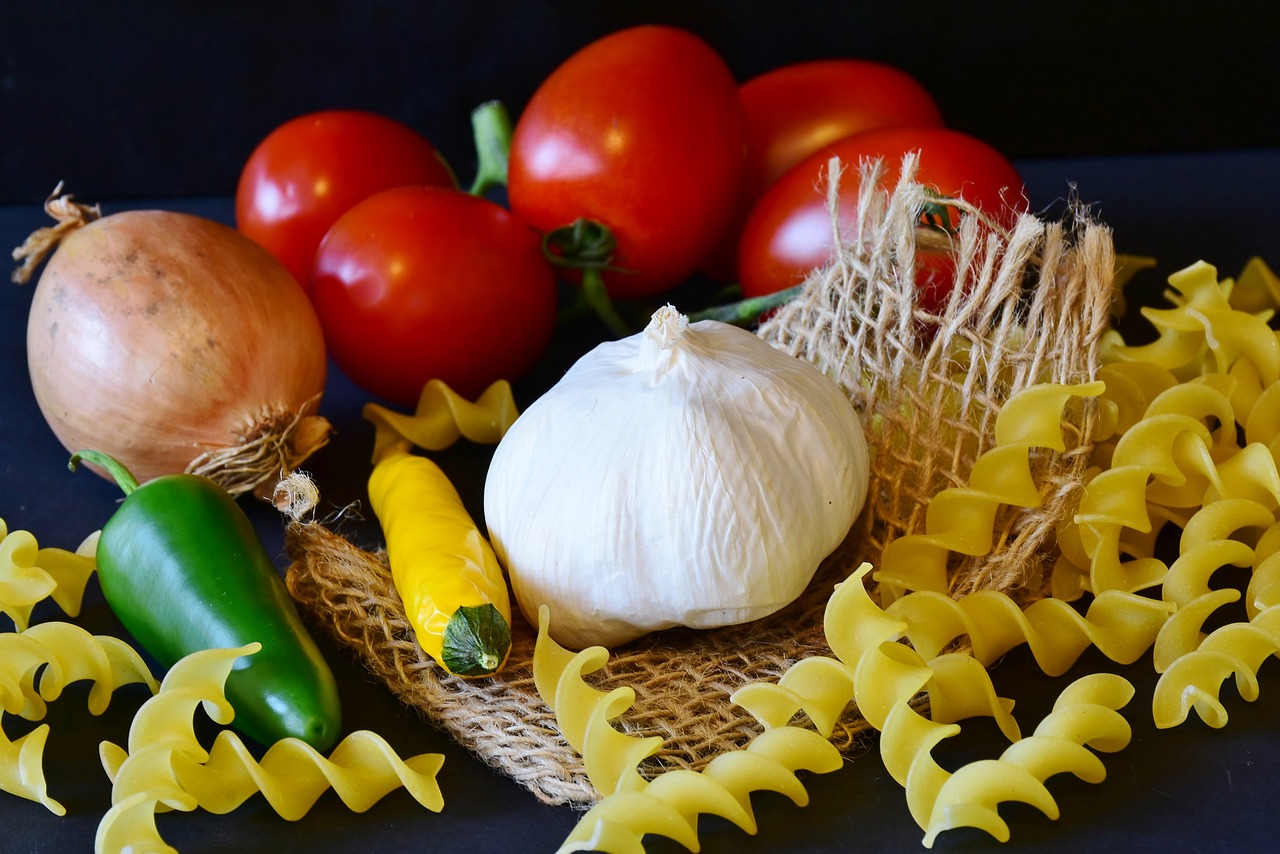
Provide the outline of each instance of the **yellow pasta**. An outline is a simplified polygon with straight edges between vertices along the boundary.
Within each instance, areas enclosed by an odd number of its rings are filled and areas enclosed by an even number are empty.
[[[1197,508],[1191,507],[1170,507],[1144,499],[1151,472],[1139,465],[1090,472],[1085,480],[1084,496],[1073,518],[1063,520],[1057,531],[1059,551],[1052,564],[1051,593],[1054,598],[1069,602],[1078,600],[1083,594],[1095,590],[1095,576],[1103,580],[1097,591],[1103,593],[1124,589],[1140,590],[1155,585],[1168,569],[1162,561],[1156,559],[1156,545],[1163,531],[1169,526],[1181,528]],[[1118,565],[1130,558],[1121,576]],[[1213,476],[1220,478],[1223,470],[1217,469]]]
[[[1067,687],[1033,735],[1015,742],[996,760],[980,760],[959,768],[937,789],[927,823],[924,845],[930,847],[942,831],[959,827],[983,829],[1001,842],[1010,839],[1009,828],[996,810],[1001,802],[1016,800],[1033,805],[1053,820],[1059,817],[1058,806],[1043,784],[1050,776],[1068,772],[1088,783],[1101,783],[1106,777],[1105,767],[1090,749],[1112,753],[1128,746],[1132,730],[1118,710],[1128,703],[1134,692],[1132,685],[1117,675],[1101,673],[1084,676]]]
[[[842,662],[826,656],[811,656],[792,664],[776,683],[759,682],[749,683],[737,689],[731,696],[731,701],[750,712],[764,726],[772,728],[785,726],[797,713],[803,711],[818,732],[829,738],[854,695],[854,672]]]
[[[1198,506],[1218,478],[1217,467],[1209,453],[1210,433],[1201,422],[1187,415],[1165,414],[1146,418],[1123,436],[1116,448],[1113,467],[1100,473],[1086,485],[1075,520],[1083,547],[1090,560],[1089,589],[1096,594],[1110,590],[1136,592],[1161,584],[1168,567],[1151,554],[1126,561],[1121,539],[1125,530],[1152,531],[1149,496],[1166,484],[1165,497],[1170,499],[1172,489],[1201,496],[1193,502]],[[1178,499],[1177,506],[1188,506],[1185,499]]]
[[[1095,740],[1113,750],[1128,742],[1128,727],[1112,709],[1128,702],[1133,690],[1125,680],[1092,680],[1063,695],[1057,717],[1030,739],[1022,739],[1009,712],[1011,704],[995,695],[985,667],[1017,644],[1027,643],[1046,673],[1064,673],[1088,646],[1094,645],[1117,660],[1131,663],[1152,646],[1172,607],[1128,591],[1108,591],[1097,597],[1084,617],[1062,600],[1042,599],[1024,610],[1004,594],[987,590],[955,600],[945,594],[947,552],[980,555],[991,549],[992,507],[1002,503],[1033,507],[1040,501],[1027,458],[1031,447],[1062,448],[1061,411],[1070,396],[1099,394],[1101,383],[1079,386],[1037,386],[1015,397],[1002,411],[994,448],[977,460],[968,490],[949,490],[934,498],[923,536],[901,538],[884,551],[885,568],[875,577],[896,587],[883,610],[871,600],[863,581],[871,568],[865,564],[837,588],[828,603],[825,632],[836,659],[821,657],[798,662],[774,684],[757,683],[738,690],[732,698],[768,726],[781,726],[802,710],[824,735],[852,699],[866,720],[881,732],[881,755],[889,774],[905,788],[910,812],[926,833],[926,846],[944,829],[964,825],[982,828],[1003,839],[1009,832],[994,808],[1002,800],[1023,800],[1056,817],[1058,809],[1042,783],[1053,774],[1068,770],[1089,781],[1102,779],[1101,763],[1083,746]],[[1005,756],[949,773],[931,757],[934,746],[960,732],[956,722],[977,714],[992,716],[1013,744]],[[1106,724],[1073,740],[1053,729],[1064,716]],[[1081,715],[1095,706],[1094,691],[1111,700],[1110,715]],[[974,657],[943,652],[964,636],[971,641]],[[929,695],[931,718],[919,714],[910,702],[923,691]],[[1115,425],[1143,420],[1114,407]],[[1182,415],[1187,423],[1209,433],[1202,421]],[[1157,376],[1156,388],[1171,386]],[[926,564],[924,573],[907,563]]]
[[[1274,587],[1275,550],[1280,539],[1280,525],[1276,524],[1273,505],[1242,498],[1224,499],[1204,506],[1188,523],[1180,540],[1179,557],[1171,567],[1161,594],[1179,607],[1157,640],[1153,664],[1160,675],[1151,704],[1156,725],[1164,729],[1182,723],[1193,709],[1207,725],[1223,727],[1229,716],[1218,695],[1224,680],[1234,677],[1239,695],[1248,702],[1258,698],[1257,669],[1272,656],[1280,652],[1280,588]],[[1211,589],[1210,576],[1221,566],[1231,564],[1254,569],[1247,593],[1249,621],[1227,623],[1206,636],[1202,626],[1214,612],[1241,599],[1237,589]]]
[[[239,648],[206,650],[186,656],[169,669],[157,693],[138,712],[129,731],[128,750],[106,741],[99,747],[102,764],[112,782],[112,806],[99,824],[96,851],[170,850],[156,832],[154,812],[167,809],[191,811],[198,808],[221,814],[232,810],[259,791],[276,812],[290,821],[303,817],[323,792],[331,788],[350,809],[361,812],[397,787],[404,787],[421,805],[438,812],[444,804],[435,778],[443,759],[431,753],[401,761],[381,737],[364,731],[349,734],[327,759],[298,739],[286,739],[270,746],[258,762],[231,730],[220,730],[210,751],[202,747],[193,730],[195,710],[201,706],[215,723],[228,724],[234,715],[222,688],[237,659],[261,649],[256,643]]]
[[[95,854],[130,854],[135,851],[150,854],[178,854],[177,850],[165,843],[156,826],[155,817],[158,807],[157,800],[144,791],[132,794],[112,806],[103,820],[99,823],[95,836]]]
[[[1096,453],[1077,516],[1059,529],[1062,550],[1053,575],[1053,597],[1022,608],[999,592],[983,591],[955,601],[946,595],[947,551],[978,555],[987,547],[985,515],[976,503],[992,496],[950,491],[959,511],[939,503],[939,524],[886,550],[886,563],[920,563],[925,569],[882,567],[876,578],[893,585],[880,612],[855,575],[830,599],[827,635],[837,658],[800,662],[774,686],[748,686],[734,695],[775,724],[803,710],[821,731],[852,699],[882,734],[881,753],[892,776],[905,786],[911,813],[926,831],[926,846],[947,827],[975,826],[1006,840],[1009,831],[994,809],[1001,800],[1024,800],[1056,818],[1057,809],[1042,782],[1053,773],[1068,771],[1096,783],[1105,771],[1090,750],[1118,750],[1129,741],[1129,726],[1116,711],[1130,700],[1132,686],[1104,673],[1071,687],[1033,737],[1015,740],[999,760],[984,760],[949,774],[931,758],[932,747],[959,730],[946,724],[973,714],[999,714],[971,664],[956,706],[948,704],[935,668],[967,669],[942,651],[967,637],[974,649],[973,663],[985,666],[1024,641],[1047,674],[1064,673],[1091,644],[1119,663],[1133,662],[1150,647],[1161,678],[1152,704],[1158,726],[1175,725],[1193,708],[1213,726],[1226,722],[1217,689],[1231,675],[1246,701],[1258,696],[1257,668],[1280,650],[1280,478],[1275,461],[1280,438],[1280,340],[1266,325],[1280,290],[1268,270],[1232,300],[1232,286],[1207,265],[1196,265],[1171,277],[1173,309],[1146,312],[1160,333],[1155,343],[1130,349],[1117,334],[1105,341]],[[1213,589],[1212,573],[1228,564],[1254,568],[1246,598],[1250,621],[1230,623],[1205,635],[1205,621],[1219,609],[1240,599],[1239,591]],[[1183,529],[1178,554],[1169,566],[1155,556],[1158,534],[1170,524]],[[1030,494],[1021,468],[991,481],[1016,500]],[[933,719],[925,719],[908,704],[920,692],[928,693]],[[1063,600],[1094,595],[1083,617]],[[1085,722],[1098,725],[1090,735],[1079,730]],[[846,662],[853,679],[837,675]],[[1155,589],[1161,598],[1137,595]]]
[[[1099,380],[1106,385],[1102,397],[1117,409],[1117,417],[1111,431],[1118,434],[1126,431],[1144,417],[1152,402],[1165,392],[1177,386],[1180,382],[1175,375],[1165,367],[1150,362],[1138,361],[1120,361],[1101,365],[1098,372]]]
[[[697,821],[699,815],[715,815],[728,820],[750,835],[756,832],[757,824],[750,802],[750,793],[765,790],[782,793],[799,806],[807,805],[809,796],[795,773],[801,770],[825,774],[840,768],[842,761],[837,749],[827,740],[811,730],[789,727],[761,732],[744,749],[719,754],[700,772],[678,769],[662,773],[641,788],[613,793],[591,807],[571,832],[558,851],[644,852],[643,836],[663,835],[694,851],[698,850]]]
[[[441,380],[435,379],[426,382],[413,415],[406,415],[375,403],[365,404],[363,417],[375,425],[375,444],[373,458],[375,463],[391,448],[406,442],[427,450],[444,450],[462,437],[481,444],[496,444],[518,416],[510,384],[504,379],[493,383],[473,402],[466,400]]]
[[[602,667],[609,654],[599,646],[574,653],[559,646],[548,634],[549,612],[545,605],[539,610],[539,631],[534,653],[534,675],[538,693],[554,711],[563,736],[582,756],[593,786],[605,797],[586,812],[562,845],[560,851],[644,852],[643,837],[652,834],[670,838],[691,850],[698,851],[697,818],[701,814],[719,815],[750,834],[758,829],[749,798],[753,791],[768,790],[784,794],[803,807],[809,798],[796,773],[801,770],[824,773],[839,769],[843,759],[828,739],[809,729],[786,726],[768,729],[754,738],[744,749],[716,755],[701,772],[677,768],[646,781],[636,766],[661,746],[660,737],[640,738],[621,733],[608,723],[631,706],[635,694],[624,687],[607,693],[589,686],[582,677]]]
[[[796,663],[773,685],[763,682],[746,686],[733,694],[733,700],[767,726],[783,726],[797,711],[804,711],[819,732],[829,737],[840,712],[857,694],[858,680],[863,677],[843,663],[824,657],[812,657]],[[951,723],[977,716],[990,716],[1011,741],[1019,738],[1018,727],[1011,715],[1012,702],[997,696],[985,667],[968,654],[947,654],[928,658],[929,678],[922,688],[929,694],[932,720],[941,723]],[[918,661],[910,657],[904,662],[910,666],[925,666],[925,656]],[[867,718],[871,722],[882,715],[872,710]],[[850,691],[832,691],[832,686],[849,687]],[[844,669],[843,680],[833,671]]]
[[[902,606],[923,597],[938,603],[951,600],[935,594],[912,593],[883,610],[873,602],[863,582],[871,568],[866,564],[839,586],[829,601],[826,620],[828,640],[837,659],[808,659],[793,666],[776,685],[758,683],[741,688],[733,697],[770,727],[804,709],[812,719],[829,719],[846,698],[845,680],[821,678],[834,673],[837,664],[852,671],[853,697],[866,720],[881,732],[881,756],[890,775],[906,789],[909,811],[926,833],[924,844],[930,847],[939,832],[962,825],[983,829],[1004,841],[1009,830],[995,809],[1001,801],[1023,801],[1056,818],[1059,809],[1043,783],[1051,775],[1067,772],[1094,783],[1106,776],[1100,762],[1085,747],[1112,752],[1128,744],[1129,725],[1115,712],[1132,698],[1132,685],[1109,673],[1086,677],[1069,686],[1033,735],[1023,739],[1009,714],[1009,703],[996,697],[984,666],[975,658],[950,653],[927,659],[919,649],[896,641],[912,635],[914,610]],[[961,730],[955,722],[977,714],[991,714],[1012,744],[999,759],[979,761],[950,774],[933,760],[932,749]],[[909,702],[923,690],[929,694],[931,717],[923,717]],[[792,678],[792,673],[813,669],[816,678]],[[800,694],[798,688],[814,691],[809,697]]]
[[[1276,523],[1274,509],[1251,498],[1225,498],[1206,504],[1188,520],[1183,529],[1179,543],[1179,556],[1171,566],[1162,589],[1163,599],[1182,607],[1211,592],[1210,577],[1218,567],[1230,564],[1250,568],[1255,562],[1255,545]]]
[[[1039,507],[1041,497],[1027,456],[1035,447],[1061,451],[1065,448],[1061,424],[1063,408],[1072,397],[1096,396],[1104,387],[1098,382],[1078,385],[1046,384],[1031,386],[1007,400],[996,419],[994,447],[975,460],[967,486],[943,490],[932,498],[926,511],[925,532],[901,537],[886,545],[875,577],[881,587],[881,598],[892,598],[908,590],[947,592],[947,567],[950,553],[977,556],[991,551],[995,515],[1000,506]]]
[[[1002,592],[978,591],[957,600],[935,594],[913,593],[887,607],[887,613],[904,618],[906,639],[927,658],[967,635],[976,660],[987,667],[1011,650],[1025,643],[1043,672],[1054,677],[1066,672],[1086,649],[1094,647],[1111,660],[1124,665],[1136,661],[1151,647],[1173,608],[1155,599],[1119,591],[1107,591],[1094,597],[1083,615],[1068,603],[1054,598],[1039,599],[1024,608]]]
[[[78,615],[87,581],[96,569],[95,555],[98,533],[94,533],[84,540],[74,553],[56,548],[41,548],[32,534],[21,530],[9,532],[4,520],[0,518],[0,612],[9,617],[19,632],[28,627],[34,605],[50,597],[69,617]]]
[[[93,681],[88,700],[89,711],[95,715],[102,714],[117,688],[130,684],[144,684],[153,692],[157,685],[145,663],[127,644],[113,638],[93,635],[69,623],[51,622],[36,625],[22,632],[0,634],[0,709],[30,720],[41,720],[47,711],[46,703],[58,699],[66,685],[83,680]],[[11,742],[0,727],[0,789],[39,803],[58,815],[66,814],[63,806],[48,795],[42,764],[44,747],[48,734],[48,725],[43,725]]]
[[[1280,524],[1274,524],[1259,536],[1255,546],[1252,573],[1245,592],[1245,606],[1247,618],[1252,619],[1264,610],[1276,604],[1280,604]]]
[[[1153,648],[1153,665],[1157,673],[1163,673],[1169,670],[1178,659],[1198,649],[1204,638],[1203,626],[1214,612],[1239,600],[1240,596],[1237,591],[1225,589],[1208,593],[1173,611],[1168,621],[1162,626]]]
[[[1153,715],[1157,727],[1168,728],[1181,724],[1193,709],[1207,725],[1220,729],[1227,722],[1228,714],[1219,696],[1220,687],[1227,678],[1234,677],[1238,693],[1243,700],[1253,702],[1259,695],[1258,668],[1273,655],[1280,655],[1280,607],[1274,606],[1260,613],[1249,622],[1227,624],[1210,633],[1196,650],[1174,660],[1161,675],[1153,694]]]
[[[1156,536],[1166,522],[1182,526],[1202,507],[1225,498],[1246,499],[1274,508],[1280,500],[1280,476],[1273,455],[1257,441],[1239,448],[1234,427],[1239,417],[1218,384],[1188,383],[1165,390],[1153,399],[1144,417],[1122,435],[1110,453],[1110,467],[1089,479],[1074,523],[1059,531],[1065,554],[1056,571],[1055,590],[1085,589],[1095,591],[1148,589],[1162,584],[1168,568],[1154,556]],[[1087,567],[1088,581],[1067,574],[1081,565]]]
[[[1280,527],[1275,522],[1280,503],[1280,474],[1276,463],[1280,440],[1280,340],[1268,324],[1277,309],[1278,281],[1262,261],[1252,260],[1237,282],[1218,280],[1214,268],[1201,262],[1170,277],[1169,309],[1143,311],[1158,330],[1156,342],[1127,348],[1118,335],[1110,335],[1102,350],[1111,370],[1146,364],[1168,371],[1180,380],[1154,397],[1139,421],[1126,426],[1117,418],[1118,437],[1103,464],[1106,468],[1089,482],[1077,517],[1079,549],[1073,541],[1068,564],[1080,564],[1080,551],[1088,554],[1091,589],[1158,589],[1171,614],[1153,644],[1153,666],[1161,675],[1151,702],[1157,726],[1175,726],[1194,710],[1209,726],[1224,726],[1228,715],[1218,695],[1223,681],[1234,676],[1239,694],[1248,701],[1258,696],[1257,668],[1278,651],[1277,618],[1271,610],[1280,598]],[[1228,623],[1206,635],[1205,624],[1215,613],[1240,601],[1239,590],[1213,588],[1212,575],[1225,564],[1252,568],[1244,605],[1248,621]],[[1172,522],[1183,529],[1174,561],[1166,567],[1156,558],[1153,519]],[[1146,527],[1151,534],[1141,542],[1129,533]],[[1139,396],[1118,384],[1117,393]]]
[[[1106,361],[1146,361],[1168,368],[1184,381],[1210,373],[1229,374],[1239,379],[1248,386],[1241,391],[1245,399],[1280,379],[1280,343],[1275,332],[1268,327],[1266,317],[1232,306],[1232,280],[1218,281],[1216,268],[1208,264],[1199,262],[1170,276],[1172,309],[1143,308],[1142,313],[1158,330],[1158,339],[1148,344],[1129,347],[1116,335],[1109,336],[1103,352]]]
[[[908,809],[919,826],[925,828],[938,792],[951,775],[934,760],[932,750],[944,740],[959,734],[962,728],[956,723],[941,723],[919,713],[909,702],[930,682],[932,671],[913,649],[899,643],[883,643],[863,656],[856,664],[856,698],[862,711],[871,706],[875,711],[865,715],[869,723],[881,731],[880,748],[882,761],[891,777],[905,788]]]
[[[1260,444],[1266,447],[1273,456],[1280,457],[1280,382],[1273,384],[1262,390],[1248,414],[1238,419],[1244,428],[1244,439],[1251,444]]]
[[[567,650],[546,636],[549,614],[545,605],[539,609],[539,633],[533,658],[533,673],[537,692],[556,715],[557,724],[566,742],[582,756],[589,780],[596,791],[604,795],[643,788],[645,782],[638,770],[638,765],[662,747],[662,737],[637,738],[614,729],[609,722],[631,707],[635,698],[634,691],[624,686],[603,694],[586,683],[582,677],[600,669],[608,661],[608,652],[602,646],[590,647],[578,653]]]
[[[1280,305],[1280,280],[1261,257],[1253,257],[1247,261],[1229,294],[1229,304],[1239,310],[1257,314],[1264,319],[1270,319]]]

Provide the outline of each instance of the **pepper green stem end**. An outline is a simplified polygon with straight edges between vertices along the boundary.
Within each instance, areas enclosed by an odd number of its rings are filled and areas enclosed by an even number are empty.
[[[107,471],[127,496],[137,489],[139,485],[138,481],[123,464],[106,454],[92,450],[82,450],[72,454],[68,464],[69,471],[76,472],[80,460],[96,464]]]
[[[460,676],[475,677],[489,675],[497,671],[505,661],[511,645],[510,624],[492,603],[473,606],[460,606],[450,618],[443,634],[442,663],[450,672]]]

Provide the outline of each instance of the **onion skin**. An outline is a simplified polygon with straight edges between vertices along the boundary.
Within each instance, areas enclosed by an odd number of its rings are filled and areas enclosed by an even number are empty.
[[[187,214],[151,210],[119,212],[67,230],[42,272],[33,297],[27,330],[28,366],[36,400],[51,429],[68,450],[92,447],[117,459],[143,483],[157,476],[198,469],[234,493],[271,488],[282,474],[327,441],[329,424],[315,414],[325,382],[326,360],[321,328],[306,296],[285,268],[268,252],[226,225]],[[244,461],[227,462],[219,455],[248,442],[259,459],[246,473]]]

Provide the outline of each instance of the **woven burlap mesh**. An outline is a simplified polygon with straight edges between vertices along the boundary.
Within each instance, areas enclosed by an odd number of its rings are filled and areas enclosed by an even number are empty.
[[[831,654],[823,632],[823,611],[832,587],[865,559],[875,563],[887,542],[922,529],[929,496],[944,488],[963,485],[975,456],[991,446],[994,418],[1009,395],[1038,381],[1079,382],[1095,378],[1098,338],[1107,325],[1113,258],[1109,232],[1073,207],[1066,222],[1049,222],[1024,214],[1010,231],[980,227],[977,215],[964,217],[958,235],[919,228],[921,210],[937,206],[914,181],[914,160],[907,158],[894,193],[875,191],[881,164],[866,164],[855,216],[840,219],[834,203],[838,164],[830,172],[833,219],[844,247],[837,263],[810,276],[802,294],[761,325],[760,334],[772,344],[816,364],[844,388],[864,419],[872,455],[871,485],[866,508],[843,546],[823,563],[805,594],[782,612],[748,625],[708,631],[664,631],[612,651],[608,664],[588,678],[601,691],[625,685],[636,691],[636,703],[611,724],[625,733],[662,737],[663,748],[640,768],[645,777],[673,768],[701,769],[717,754],[744,747],[761,729],[754,719],[728,700],[732,691],[752,681],[775,680],[801,657]],[[531,674],[535,631],[516,614],[510,659],[497,677],[467,680],[446,675],[417,645],[381,552],[364,550],[317,521],[296,521],[288,527],[289,589],[313,620],[355,653],[398,697],[487,763],[522,784],[543,802],[584,806],[600,799],[587,778],[582,759],[561,737],[552,712],[537,694]],[[954,594],[992,586],[1028,602],[1044,593],[1044,558],[1052,553],[1054,528],[1070,513],[1082,484],[1092,412],[1086,404],[1067,412],[1067,451],[1038,454],[1033,462],[1044,499],[1041,508],[1001,514],[990,555],[955,563],[950,574]],[[963,299],[955,299],[936,317],[924,316],[912,306],[915,249],[940,242],[955,255]],[[851,703],[831,738],[847,754],[864,749],[873,732]]]

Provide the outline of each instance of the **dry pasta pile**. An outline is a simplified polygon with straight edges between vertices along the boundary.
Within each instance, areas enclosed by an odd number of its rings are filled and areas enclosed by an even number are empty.
[[[852,703],[881,735],[881,756],[891,777],[905,788],[910,812],[925,832],[926,847],[944,830],[962,826],[981,828],[1003,841],[1010,831],[998,814],[998,804],[1016,799],[1057,818],[1059,808],[1043,783],[1053,775],[1067,771],[1088,782],[1101,782],[1106,771],[1093,751],[1113,752],[1127,746],[1131,728],[1119,712],[1135,693],[1128,681],[1110,674],[1093,674],[1070,684],[1031,736],[1024,738],[1006,700],[997,695],[985,665],[1021,642],[1029,643],[1046,670],[1062,674],[1088,645],[1142,653],[1151,643],[1168,611],[1132,605],[1133,611],[1161,616],[1145,622],[1151,631],[1131,638],[1132,626],[1084,617],[1056,599],[1038,599],[1025,612],[1006,594],[989,589],[954,600],[945,593],[946,581],[924,568],[925,587],[911,581],[915,553],[948,542],[990,542],[996,516],[989,508],[1002,504],[1031,507],[1038,503],[1030,466],[1034,449],[1061,450],[1063,410],[1068,401],[1101,393],[1102,383],[1071,386],[1044,382],[1019,392],[1004,405],[995,424],[996,444],[975,463],[971,486],[940,492],[923,532],[896,541],[915,548],[886,550],[884,558],[891,581],[880,585],[881,600],[893,598],[887,609],[873,601],[867,582],[871,566],[865,563],[831,595],[823,624],[832,655],[811,656],[794,664],[778,681],[749,683],[734,693],[731,701],[750,711],[765,729],[759,739],[779,737],[784,746],[769,755],[780,766],[738,768],[724,753],[710,764],[698,783],[666,783],[673,771],[647,782],[631,769],[653,747],[613,729],[607,722],[623,712],[631,698],[622,688],[606,694],[590,687],[582,677],[607,659],[605,650],[591,649],[572,657],[541,636],[534,657],[535,673],[551,671],[539,680],[539,691],[555,709],[566,740],[582,753],[593,782],[607,797],[585,814],[561,850],[637,851],[645,834],[669,836],[695,851],[698,813],[720,814],[752,833],[755,823],[749,811],[726,810],[724,805],[745,804],[750,790],[764,788],[791,794],[798,805],[806,802],[803,788],[789,793],[787,770],[826,770],[814,747],[798,737],[802,731],[829,737],[834,723]],[[959,721],[978,716],[992,717],[1011,745],[999,758],[974,762],[951,774],[931,758],[934,746],[960,732]],[[981,599],[987,603],[982,620],[972,620],[964,605]],[[967,636],[981,653],[945,651]],[[911,701],[927,694],[930,712],[922,714]],[[697,795],[663,798],[669,788]],[[813,730],[793,725],[801,712]]]
[[[1224,726],[1229,714],[1218,693],[1228,678],[1246,702],[1258,698],[1262,663],[1280,653],[1280,474],[1275,409],[1280,400],[1280,336],[1266,324],[1279,301],[1280,282],[1261,262],[1250,262],[1238,284],[1200,263],[1170,278],[1172,309],[1146,312],[1160,332],[1153,344],[1130,347],[1115,333],[1106,337],[1100,381],[1085,384],[1038,383],[1018,392],[1001,407],[994,426],[994,444],[973,465],[967,484],[934,495],[922,530],[892,541],[882,555],[873,599],[872,564],[865,563],[833,593],[824,619],[831,654],[803,658],[775,682],[757,682],[737,690],[732,701],[750,710],[769,734],[807,720],[819,735],[853,703],[880,734],[880,755],[891,777],[903,787],[911,814],[929,848],[942,832],[956,827],[978,828],[1005,842],[1011,835],[998,806],[1019,801],[1057,819],[1059,811],[1045,781],[1067,771],[1086,782],[1099,783],[1106,778],[1098,755],[1124,749],[1131,728],[1120,712],[1135,695],[1132,685],[1113,673],[1090,674],[1065,687],[1053,709],[1029,737],[1023,734],[998,695],[986,667],[1021,643],[1048,675],[1063,675],[1091,645],[1119,664],[1131,664],[1150,651],[1159,678],[1150,701],[1151,714],[1160,729],[1180,725],[1193,710],[1209,726]],[[534,658],[556,662],[557,682],[541,690],[555,706],[567,738],[582,751],[588,767],[608,768],[606,798],[587,813],[561,849],[634,851],[645,834],[666,835],[693,848],[698,812],[724,815],[750,831],[753,826],[723,809],[754,780],[757,788],[783,790],[772,777],[731,776],[719,781],[720,801],[704,795],[676,811],[635,794],[665,788],[617,770],[644,755],[643,745],[596,721],[616,717],[626,708],[614,695],[598,695],[581,679],[585,661],[595,668],[606,654],[596,649],[569,660],[544,638]],[[946,570],[948,553],[961,547],[966,558],[992,555],[998,506],[1035,508],[1038,496],[1032,465],[1036,449],[1062,452],[1066,435],[1060,431],[1065,407],[1074,398],[1097,398],[1096,450],[1074,513],[1060,523],[1058,557],[1046,579],[1053,593],[1024,602],[992,588],[955,596]],[[951,773],[931,757],[942,741],[960,733],[959,720],[991,716],[1011,744],[998,758],[977,760]],[[1209,583],[1213,573],[1225,564],[1251,571],[1244,595]],[[1238,616],[1206,632],[1205,621],[1244,598]],[[1180,534],[1172,561],[1156,544],[1171,525]],[[771,757],[797,768],[805,750]],[[928,696],[928,714],[910,703],[922,694]],[[591,737],[572,740],[584,717]],[[1087,609],[1070,603],[1088,596]]]
[[[156,683],[144,662],[127,644],[113,638],[95,636],[67,622],[30,623],[35,606],[49,598],[72,617],[79,613],[87,580],[96,570],[95,553],[97,534],[90,535],[75,552],[40,546],[30,531],[11,531],[0,518],[0,613],[12,620],[15,631],[0,631],[0,790],[37,802],[59,816],[66,813],[62,804],[49,794],[43,768],[44,751],[50,731],[45,723],[13,741],[3,732],[3,714],[14,714],[33,721],[44,719],[48,702],[56,699],[68,683],[84,680],[92,681],[88,710],[95,716],[105,711],[116,688],[140,682],[155,691]]]
[[[289,821],[302,818],[322,793],[331,788],[352,811],[364,811],[395,788],[404,788],[424,807],[438,812],[444,804],[436,778],[444,757],[430,753],[401,760],[385,740],[369,731],[350,732],[326,758],[299,740],[287,739],[270,746],[259,762],[235,733],[221,729],[209,750],[195,736],[193,715],[200,706],[218,723],[229,724],[234,714],[223,693],[223,684],[237,658],[256,652],[259,646],[198,652],[180,659],[158,684],[142,657],[123,639],[94,635],[67,621],[30,622],[35,606],[49,598],[72,618],[79,614],[87,581],[96,570],[96,531],[74,553],[56,548],[42,548],[28,531],[12,531],[0,518],[0,613],[12,620],[15,631],[0,631],[0,713],[38,721],[71,682],[89,681],[88,712],[100,716],[119,687],[141,683],[152,695],[136,713],[130,731],[128,749],[103,741],[99,758],[112,789],[112,806],[99,823],[94,850],[100,854],[129,851],[173,851],[157,833],[155,813],[169,809],[229,812],[260,791],[274,810]],[[11,741],[0,725],[0,790],[41,804],[57,816],[67,810],[49,792],[42,761],[50,727],[46,723]]]
[[[426,808],[439,812],[444,802],[435,778],[444,758],[437,754],[424,754],[401,761],[381,737],[363,730],[346,735],[328,759],[298,739],[285,739],[270,746],[259,761],[233,732],[223,729],[207,750],[194,733],[194,714],[202,707],[216,723],[229,724],[234,714],[222,690],[236,659],[260,650],[258,643],[236,649],[210,649],[186,655],[169,670],[155,695],[142,706],[130,727],[128,749],[104,741],[100,749],[102,764],[112,782],[112,805],[99,824],[95,845],[97,853],[138,850],[172,852],[159,833],[154,818],[159,810],[203,810],[224,815],[258,792],[283,819],[301,820],[324,792],[331,788],[348,808],[362,813],[393,789],[403,787]]]

